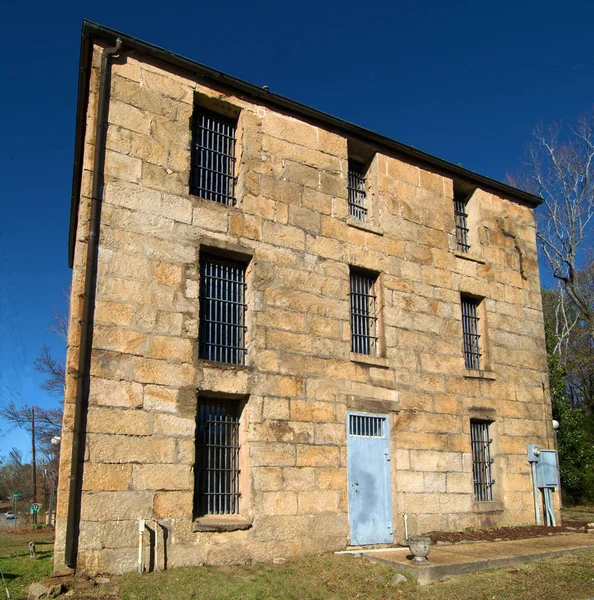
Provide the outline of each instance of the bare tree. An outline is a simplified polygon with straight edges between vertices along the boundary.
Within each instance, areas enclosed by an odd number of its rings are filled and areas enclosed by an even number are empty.
[[[571,302],[588,324],[590,331],[594,330],[594,308],[583,293],[583,286],[580,277],[580,267],[584,256],[590,245],[588,241],[593,232],[594,202],[594,114],[582,118],[566,132],[559,124],[546,129],[542,126],[535,130],[529,152],[526,171],[517,176],[509,178],[511,183],[542,197],[545,203],[539,215],[538,239],[543,253],[555,278],[560,281]]]
[[[65,365],[64,361],[56,358],[51,352],[47,345],[43,344],[40,354],[33,364],[35,370],[45,375],[47,379],[39,386],[44,390],[53,395],[58,396],[62,396],[64,391],[65,379]]]
[[[52,437],[59,436],[61,430],[62,412],[61,408],[46,409],[36,406],[21,402],[18,398],[13,396],[2,402],[1,406],[2,416],[9,423],[26,431],[35,436],[35,446],[44,454],[49,457],[55,453],[51,443]]]

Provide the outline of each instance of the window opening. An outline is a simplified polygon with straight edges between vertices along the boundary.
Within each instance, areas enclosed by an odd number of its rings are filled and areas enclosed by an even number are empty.
[[[469,251],[470,246],[469,241],[468,216],[467,211],[467,197],[466,195],[455,192],[454,197],[454,208],[456,232],[457,250],[465,253]]]
[[[366,195],[366,188],[365,165],[362,163],[349,158],[348,167],[348,193],[349,215],[352,218],[365,224],[367,218]]]
[[[239,421],[239,402],[230,400],[221,399],[199,398],[196,424],[195,507],[196,516],[230,514],[238,514],[240,493],[239,486]]]
[[[463,337],[465,368],[479,370],[481,366],[480,336],[479,331],[478,302],[472,298],[462,297],[461,302]]]
[[[191,168],[190,193],[195,195],[227,205],[232,205],[236,202],[234,197],[235,177],[235,162],[236,120],[197,106],[194,113],[193,124],[192,160]]]
[[[474,496],[477,501],[493,501],[493,486],[495,482],[492,478],[492,469],[493,459],[491,456],[491,448],[492,440],[489,435],[489,422],[471,420],[471,442],[473,462]]]
[[[225,363],[245,365],[246,347],[246,305],[245,301],[246,289],[245,277],[246,265],[241,262],[206,254],[201,257],[200,278],[200,331],[199,350],[200,358]]]
[[[349,415],[349,434],[353,436],[372,437],[376,437],[381,438],[385,437],[384,429],[385,421],[385,417],[378,417],[363,415]]]
[[[352,352],[362,354],[377,356],[378,352],[377,317],[377,299],[375,291],[376,277],[352,270],[350,278],[351,312],[352,340]]]

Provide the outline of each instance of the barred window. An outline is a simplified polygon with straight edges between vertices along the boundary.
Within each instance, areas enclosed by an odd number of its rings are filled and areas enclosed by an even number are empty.
[[[349,215],[352,218],[365,224],[367,218],[366,195],[366,186],[365,167],[363,163],[349,159],[348,166],[348,193]]]
[[[224,363],[245,364],[246,346],[246,304],[245,300],[246,290],[245,276],[246,263],[204,253],[201,257],[200,274],[200,325],[199,348],[200,358]]]
[[[221,115],[196,105],[193,120],[193,134],[191,160],[190,193],[206,199],[232,206],[235,202],[234,194],[235,178],[235,146],[236,120]]]
[[[461,300],[463,339],[465,365],[467,369],[481,369],[481,357],[478,310],[479,301],[462,295]]]
[[[195,495],[194,504],[196,517],[214,514],[238,514],[240,492],[239,485],[239,457],[240,445],[239,438],[240,406],[238,401],[223,399],[199,398],[196,423]]]
[[[465,253],[469,251],[470,246],[469,241],[469,237],[467,206],[467,196],[462,193],[455,192],[454,197],[454,209],[456,233],[457,250]]]
[[[352,269],[350,276],[351,316],[352,338],[352,352],[374,356],[378,355],[377,313],[376,276]]]
[[[473,466],[474,493],[476,501],[493,501],[493,487],[495,482],[492,478],[492,469],[493,459],[491,456],[491,440],[489,430],[490,423],[486,421],[471,420],[471,442]]]

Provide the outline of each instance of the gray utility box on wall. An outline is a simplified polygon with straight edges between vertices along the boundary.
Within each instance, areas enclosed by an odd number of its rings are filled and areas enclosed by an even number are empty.
[[[541,450],[536,465],[537,488],[553,488],[558,487],[557,453],[553,450]]]

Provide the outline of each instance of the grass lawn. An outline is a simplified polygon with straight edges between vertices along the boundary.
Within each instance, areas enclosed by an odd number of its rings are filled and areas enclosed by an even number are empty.
[[[567,507],[562,509],[561,513],[564,520],[573,521],[581,521],[594,522],[594,506],[590,506],[582,505],[583,506]]]
[[[265,565],[180,568],[158,573],[148,573],[141,576],[134,573],[110,578],[110,584],[93,586],[80,579],[68,600],[295,600],[386,600],[391,599],[420,600],[539,600],[543,598],[581,600],[594,597],[594,551],[585,551],[544,561],[501,570],[458,577],[425,587],[409,582],[398,587],[391,587],[390,583],[395,573],[390,567],[371,563],[364,559],[346,555],[311,557],[282,565]],[[26,599],[26,588],[30,583],[41,579],[51,572],[52,535],[45,532],[32,532],[27,534],[0,533],[0,564],[14,600]],[[39,559],[35,560],[28,558],[28,541],[36,541]],[[0,599],[6,598],[3,586],[0,590]]]
[[[107,600],[177,600],[181,599],[220,600],[350,600],[359,598],[367,600],[403,599],[410,600],[505,600],[510,599],[539,600],[543,598],[581,600],[594,596],[594,551],[586,551],[535,563],[491,572],[468,575],[424,587],[409,582],[394,589],[389,584],[395,572],[391,568],[373,564],[362,558],[329,555],[321,557],[311,557],[289,564],[274,566],[269,565],[183,568],[140,576],[132,574],[111,578],[111,584],[93,587],[84,583],[71,598],[78,600],[102,599]]]
[[[41,579],[51,573],[53,566],[53,532],[40,530],[21,533],[8,532],[4,529],[0,534],[0,567],[13,600],[26,599],[26,588],[32,583]],[[33,560],[29,556],[28,542],[35,541],[38,559]],[[3,583],[0,578],[0,599],[6,598],[6,592]]]

